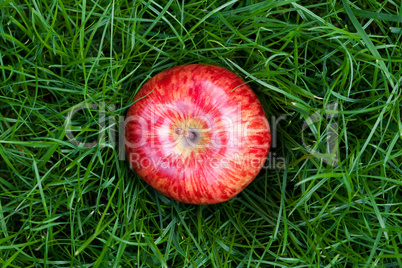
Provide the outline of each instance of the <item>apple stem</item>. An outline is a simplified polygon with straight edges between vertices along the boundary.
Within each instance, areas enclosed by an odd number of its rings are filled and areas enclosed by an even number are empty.
[[[187,137],[191,140],[193,140],[195,138],[195,134],[192,132],[184,130],[180,127],[177,127],[175,131],[176,134],[179,135],[183,135]]]
[[[178,135],[182,135],[183,131],[183,129],[179,127],[178,126],[175,130],[175,133]]]

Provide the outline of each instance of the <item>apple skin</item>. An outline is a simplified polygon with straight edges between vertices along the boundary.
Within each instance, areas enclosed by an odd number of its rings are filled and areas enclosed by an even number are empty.
[[[231,199],[244,189],[258,175],[264,164],[270,148],[271,134],[267,118],[257,97],[251,89],[240,77],[228,70],[221,67],[201,64],[192,64],[173,67],[163,71],[150,79],[141,87],[128,111],[125,123],[125,147],[128,160],[135,172],[152,187],[172,199],[189,204],[215,204]]]

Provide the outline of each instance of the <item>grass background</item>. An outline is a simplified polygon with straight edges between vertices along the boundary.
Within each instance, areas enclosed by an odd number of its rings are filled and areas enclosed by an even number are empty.
[[[122,1],[3,0],[0,5],[0,266],[5,267],[369,267],[402,267],[402,211],[402,126],[401,117],[402,47],[402,1],[314,1],[313,5],[304,1]],[[273,145],[270,165],[237,197],[225,203],[208,206],[196,206],[173,202],[152,189],[132,172],[125,161],[120,161],[118,143],[113,138],[113,133],[138,89],[149,77],[171,66],[196,62],[219,65],[236,72],[248,82],[259,96],[269,118],[283,116],[276,129],[277,142]],[[326,152],[326,138],[336,123],[338,127],[339,163],[333,167],[310,150]],[[74,134],[82,141],[99,141],[100,147],[82,148],[71,145],[66,134],[66,122],[70,122]],[[316,113],[321,119],[304,130],[304,144],[301,136],[304,121]],[[69,114],[75,105],[86,107],[71,118]],[[274,162],[283,157],[287,168],[278,168]]]

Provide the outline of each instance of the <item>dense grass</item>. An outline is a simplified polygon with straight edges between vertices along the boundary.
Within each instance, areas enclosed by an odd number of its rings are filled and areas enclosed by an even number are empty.
[[[29,1],[7,0],[0,3],[0,263],[2,267],[335,267],[402,267],[402,121],[401,80],[402,74],[402,1],[321,1],[308,5],[306,1],[152,1],[81,1],[41,0]],[[124,115],[138,88],[151,76],[162,70],[175,65],[196,62],[219,65],[234,71],[244,78],[258,94],[269,118],[280,118],[268,166],[238,197],[224,203],[208,206],[194,206],[171,201],[148,186],[130,170],[126,162],[119,159],[118,140],[113,138],[113,129],[118,130],[118,117]],[[69,142],[65,132],[70,121],[74,135],[82,141],[98,141],[99,147],[78,148]],[[327,152],[327,135],[332,132],[339,154],[316,155],[315,151]],[[71,119],[68,115],[75,105],[90,108],[79,111]],[[303,124],[309,117],[321,119],[307,127]],[[286,161],[285,169],[277,164]]]

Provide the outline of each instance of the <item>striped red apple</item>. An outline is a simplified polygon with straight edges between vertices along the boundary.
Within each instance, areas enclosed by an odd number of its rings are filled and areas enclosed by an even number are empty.
[[[212,204],[226,201],[237,195],[257,176],[263,166],[269,151],[271,138],[269,124],[261,104],[252,90],[240,77],[228,70],[220,67],[201,64],[192,64],[173,67],[162,72],[149,79],[140,89],[127,113],[125,129],[125,145],[128,161],[137,174],[156,190],[175,200],[192,204]]]

